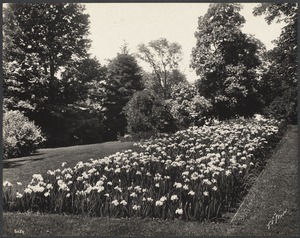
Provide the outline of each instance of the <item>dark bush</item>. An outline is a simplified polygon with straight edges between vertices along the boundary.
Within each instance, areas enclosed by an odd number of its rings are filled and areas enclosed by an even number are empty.
[[[175,121],[170,112],[166,104],[155,93],[148,90],[144,90],[135,93],[132,98],[127,104],[124,108],[124,112],[126,116],[127,122],[127,127],[128,133],[132,134],[135,137],[149,137],[161,132],[166,133],[175,132],[177,128],[175,124]]]

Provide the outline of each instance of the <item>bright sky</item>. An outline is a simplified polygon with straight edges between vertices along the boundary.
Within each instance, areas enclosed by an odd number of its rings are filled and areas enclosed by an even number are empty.
[[[120,47],[126,42],[131,53],[136,53],[138,44],[143,43],[147,44],[149,41],[164,37],[170,42],[177,42],[182,46],[183,54],[183,59],[180,64],[180,70],[187,75],[188,81],[193,82],[197,77],[189,66],[191,51],[196,43],[196,39],[194,35],[198,25],[198,17],[204,15],[207,11],[209,3],[85,3],[86,8],[86,12],[90,14],[91,29],[90,30],[90,38],[92,42],[90,53],[94,56],[103,64],[107,64],[106,60],[114,58],[120,50]],[[243,32],[252,34],[264,43],[268,50],[274,46],[271,42],[279,36],[283,25],[274,23],[270,25],[266,23],[263,17],[255,17],[251,14],[253,9],[258,3],[242,3],[243,8],[240,13],[245,17],[246,22],[243,28]],[[143,62],[139,62],[141,66],[148,70]]]

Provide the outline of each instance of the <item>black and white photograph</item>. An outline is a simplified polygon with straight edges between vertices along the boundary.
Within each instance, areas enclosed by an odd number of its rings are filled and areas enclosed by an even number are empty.
[[[297,1],[265,2],[94,2],[51,1],[26,2],[19,1],[2,3],[2,228],[3,236],[96,236],[153,237],[176,236],[180,237],[237,236],[298,236],[298,77],[297,73],[298,65],[298,6]]]

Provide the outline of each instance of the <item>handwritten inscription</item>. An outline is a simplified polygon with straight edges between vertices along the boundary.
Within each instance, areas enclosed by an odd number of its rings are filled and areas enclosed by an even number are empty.
[[[282,219],[283,216],[287,213],[287,209],[286,209],[280,214],[274,213],[274,214],[271,220],[268,222],[267,227],[268,229],[272,229],[270,228],[275,224],[277,224],[280,219]]]
[[[25,232],[21,229],[14,229],[14,233],[17,234],[25,234]]]

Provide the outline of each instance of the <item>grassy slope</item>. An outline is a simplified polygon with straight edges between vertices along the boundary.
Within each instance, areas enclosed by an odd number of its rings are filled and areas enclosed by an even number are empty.
[[[297,193],[298,189],[297,182],[297,173],[298,169],[297,150],[298,145],[297,136],[297,127],[291,127],[279,145],[275,153],[272,157],[267,167],[246,198],[237,214],[233,223],[204,223],[177,221],[141,220],[137,218],[128,220],[120,219],[96,218],[91,218],[79,216],[68,216],[48,214],[5,213],[3,230],[5,235],[14,235],[14,229],[22,229],[28,235],[71,235],[75,236],[86,235],[141,235],[162,236],[166,235],[187,236],[201,236],[248,235],[269,235],[273,236],[278,235],[295,235],[298,233],[297,218],[297,204],[298,200]],[[288,209],[286,215],[279,220],[277,225],[272,226],[270,230],[266,228],[274,213],[280,214],[284,209]],[[13,177],[13,170],[9,175]]]
[[[129,142],[113,142],[108,142],[99,144],[95,144],[75,146],[57,148],[45,149],[39,149],[35,155],[25,157],[6,160],[3,161],[3,181],[8,180],[16,187],[16,182],[21,182],[26,186],[31,180],[32,174],[39,173],[43,174],[47,172],[47,170],[53,170],[59,168],[63,162],[67,162],[67,165],[64,167],[72,167],[76,165],[79,161],[87,161],[91,158],[98,159],[96,158],[101,158],[119,151],[132,148],[133,143]]]
[[[298,222],[297,218],[298,210],[298,133],[297,126],[292,126],[279,145],[276,151],[273,155],[266,168],[262,173],[258,181],[254,185],[242,204],[238,213],[233,221],[236,224],[243,224],[244,230],[248,235],[257,236],[261,234],[261,231],[264,231],[264,235],[270,236],[279,235],[294,235],[298,234]],[[284,216],[278,220],[278,223],[273,225],[268,229],[267,225],[272,219],[275,213],[278,215],[282,214],[285,209],[287,211]],[[236,233],[234,229],[230,232]]]

